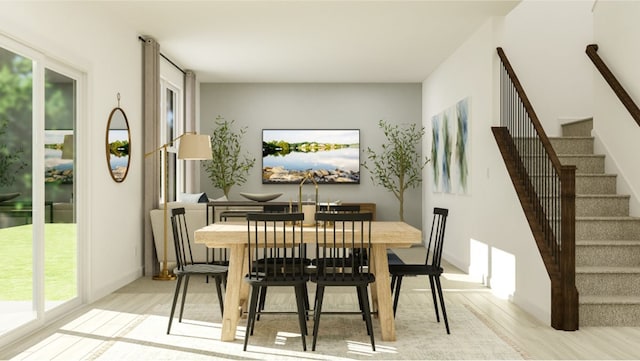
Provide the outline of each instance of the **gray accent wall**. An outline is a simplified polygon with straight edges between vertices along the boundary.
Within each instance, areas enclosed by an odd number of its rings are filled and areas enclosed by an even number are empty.
[[[215,126],[215,119],[219,115],[229,120],[234,120],[237,128],[247,125],[248,129],[243,139],[243,149],[257,159],[245,185],[231,188],[229,199],[242,200],[238,192],[261,193],[283,193],[279,201],[298,200],[299,185],[290,185],[261,184],[261,143],[262,129],[360,129],[361,162],[367,158],[364,150],[368,147],[379,150],[385,138],[378,126],[378,121],[383,119],[389,122],[402,124],[413,123],[421,124],[422,114],[422,85],[418,83],[316,83],[312,84],[288,83],[201,83],[200,88],[200,130],[202,134],[211,134]],[[380,186],[374,186],[366,169],[361,166],[361,183],[356,185],[319,185],[319,198],[321,202],[340,200],[344,202],[376,202],[378,220],[398,220],[398,202],[393,194]],[[405,222],[421,229],[422,221],[421,187],[405,192]],[[223,195],[222,190],[214,188],[206,173],[201,169],[200,181],[201,189],[212,199]],[[303,193],[315,193],[312,184],[303,187]]]

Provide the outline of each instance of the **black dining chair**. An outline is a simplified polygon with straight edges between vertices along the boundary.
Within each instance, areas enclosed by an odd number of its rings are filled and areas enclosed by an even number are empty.
[[[316,284],[316,299],[314,307],[314,324],[312,350],[315,350],[322,310],[325,287],[356,287],[360,311],[351,313],[361,314],[365,321],[367,332],[370,338],[372,348],[375,352],[375,345],[368,294],[369,285],[375,281],[375,277],[366,263],[365,255],[371,252],[371,213],[340,213],[318,212],[316,216],[316,241],[315,245],[316,259],[312,269],[316,272],[310,273],[310,280]]]
[[[318,207],[318,211],[321,212],[347,213],[358,213],[362,210],[361,209],[360,205],[356,204],[352,205],[344,205],[340,204],[334,205],[324,204],[320,204]]]
[[[193,259],[193,255],[191,247],[190,236],[185,217],[185,208],[173,208],[171,218],[174,241],[175,252],[177,265],[173,271],[177,278],[176,286],[167,330],[168,335],[170,332],[177,302],[181,286],[184,281],[184,285],[179,316],[179,322],[182,322],[184,307],[190,276],[195,275],[201,275],[214,278],[215,282],[221,314],[225,313],[224,312],[221,284],[226,283],[228,268],[226,265],[203,263],[195,263]]]
[[[293,213],[297,212],[298,206],[297,204],[286,205],[284,204],[264,204],[263,207],[263,213]],[[266,301],[266,297],[268,288],[266,287],[261,287],[259,293],[259,298],[257,320],[260,320],[260,311],[264,310],[265,305]],[[307,296],[305,299],[305,308],[309,311],[309,301]],[[280,252],[276,250],[273,253],[274,257],[278,257]],[[303,245],[303,252],[306,256],[306,245]],[[305,257],[305,264],[307,265],[311,262]],[[305,295],[309,294],[308,293],[305,288]]]
[[[437,299],[439,299],[447,334],[450,334],[450,332],[440,278],[443,272],[441,265],[441,261],[446,225],[448,214],[448,209],[440,208],[435,207],[433,211],[433,216],[429,241],[426,249],[427,253],[424,264],[406,264],[394,253],[389,253],[388,259],[389,263],[389,271],[391,278],[391,291],[394,295],[393,304],[393,311],[395,316],[400,294],[402,280],[404,276],[428,276],[436,315],[436,321],[440,323],[440,319]]]
[[[302,222],[304,218],[304,213],[247,213],[247,250],[249,271],[244,280],[251,286],[250,304],[243,348],[246,352],[249,336],[254,331],[257,315],[271,313],[282,313],[282,311],[272,311],[266,312],[258,307],[258,299],[261,289],[269,287],[280,286],[294,287],[295,293],[298,318],[303,348],[306,352],[306,337],[307,333],[305,300],[306,296],[306,283],[308,279],[305,261]]]

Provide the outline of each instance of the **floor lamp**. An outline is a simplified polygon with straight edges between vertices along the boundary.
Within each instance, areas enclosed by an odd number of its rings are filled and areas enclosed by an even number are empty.
[[[152,151],[144,155],[146,157],[162,150],[164,161],[164,187],[163,191],[164,197],[163,229],[163,260],[161,272],[152,278],[155,280],[175,280],[175,275],[171,274],[168,269],[167,262],[168,244],[167,240],[168,230],[168,170],[168,148],[179,140],[178,149],[178,159],[187,160],[201,160],[212,159],[210,137],[207,135],[200,135],[193,133],[185,133],[180,136]]]

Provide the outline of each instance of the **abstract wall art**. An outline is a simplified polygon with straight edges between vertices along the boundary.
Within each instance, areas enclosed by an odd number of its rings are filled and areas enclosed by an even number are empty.
[[[459,101],[454,105],[437,114],[432,117],[431,163],[433,192],[468,194],[469,190],[469,107],[470,99],[468,97]]]

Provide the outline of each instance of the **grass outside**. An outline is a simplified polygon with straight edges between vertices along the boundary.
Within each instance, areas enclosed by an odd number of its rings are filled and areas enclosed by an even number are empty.
[[[0,274],[0,301],[24,301],[32,299],[33,281],[33,229],[31,224],[0,229],[0,262],[3,266],[3,270]],[[77,295],[76,283],[77,275],[77,255],[76,224],[54,223],[56,224],[45,224],[45,301],[62,301],[70,299]]]

